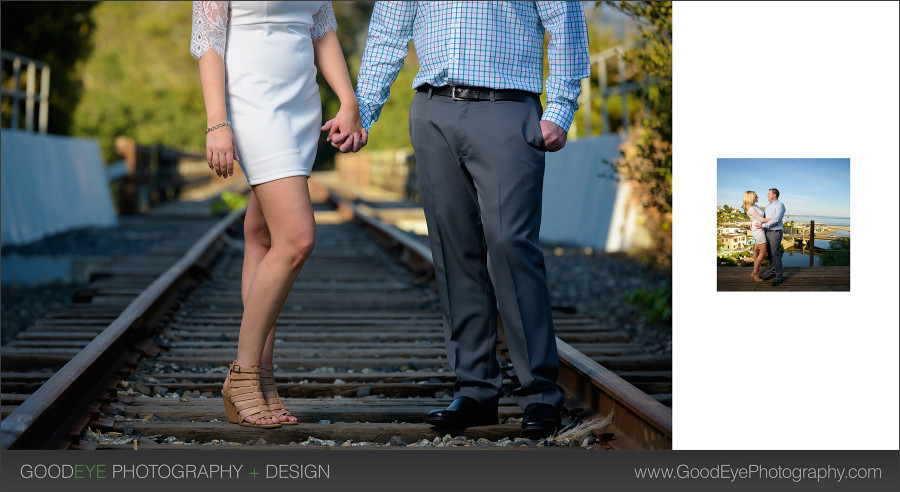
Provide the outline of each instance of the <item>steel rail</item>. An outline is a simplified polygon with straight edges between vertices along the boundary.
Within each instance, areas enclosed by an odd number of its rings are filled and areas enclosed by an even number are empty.
[[[193,276],[201,275],[224,245],[220,236],[243,216],[244,210],[233,212],[215,224],[177,261],[129,304],[117,318],[74,357],[0,423],[0,449],[40,449],[57,447],[65,437],[66,430],[77,426],[84,418],[81,408],[88,412],[91,404],[97,401],[118,368],[127,361],[128,353],[135,344],[150,333],[157,314]]]
[[[178,261],[160,276],[84,349],[32,395],[0,424],[3,449],[35,449],[53,447],[65,441],[67,429],[81,429],[90,419],[90,405],[101,399],[104,391],[114,392],[114,388],[107,388],[114,379],[117,371],[137,355],[133,345],[148,336],[156,323],[161,306],[166,305],[192,277],[203,274],[223,246],[223,232],[242,216],[244,212],[235,212],[216,224]],[[569,395],[585,403],[602,416],[611,417],[615,437],[612,447],[646,449],[671,449],[672,429],[671,410],[563,341],[557,338],[560,367],[559,382],[566,388]],[[309,186],[325,190],[330,200],[344,219],[352,219],[370,233],[379,244],[397,254],[409,268],[418,274],[433,279],[434,273],[430,249],[407,234],[371,216],[361,207],[349,203],[336,194],[311,181]]]
[[[599,416],[606,416],[612,419],[612,426],[626,436],[629,442],[616,443],[625,448],[648,449],[672,449],[672,410],[648,395],[557,337],[557,346],[559,361],[559,381],[568,391],[570,396],[576,397],[598,412]],[[349,203],[336,193],[320,184],[310,181],[310,186],[324,193],[345,219],[353,219],[364,226],[377,240],[396,252],[414,272],[434,278],[433,263],[430,249],[409,235],[365,213],[359,206]]]

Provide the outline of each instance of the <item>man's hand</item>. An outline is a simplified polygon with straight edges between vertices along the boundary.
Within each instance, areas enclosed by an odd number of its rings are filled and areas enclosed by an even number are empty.
[[[346,133],[332,132],[335,125],[335,117],[325,123],[321,128],[321,130],[329,133],[329,137],[325,140],[330,142],[332,146],[343,153],[352,152],[357,152],[367,144],[367,132],[364,127],[357,133],[348,134]]]
[[[554,123],[547,121],[541,120],[540,124],[545,145],[545,150],[549,152],[554,152],[563,148],[566,144],[567,134],[563,129]]]

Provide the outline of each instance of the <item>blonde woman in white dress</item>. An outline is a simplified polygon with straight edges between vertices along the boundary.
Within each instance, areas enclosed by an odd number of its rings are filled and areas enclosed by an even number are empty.
[[[751,233],[755,242],[753,255],[754,265],[751,275],[751,279],[757,282],[763,282],[759,275],[759,270],[761,263],[767,252],[767,243],[764,230],[762,229],[761,224],[772,220],[763,218],[763,211],[756,204],[758,201],[758,195],[753,191],[745,191],[743,198],[743,208],[745,213],[750,217],[751,223]]]
[[[330,2],[250,2],[194,1],[191,52],[199,61],[200,80],[207,114],[207,157],[209,166],[223,179],[232,176],[236,159],[252,187],[244,224],[245,245],[242,281],[243,318],[241,322],[237,354],[224,383],[222,393],[229,422],[252,427],[272,428],[297,423],[297,418],[284,407],[276,391],[273,370],[274,326],[287,295],[315,244],[315,224],[307,182],[314,160],[322,121],[321,102],[315,77],[318,69],[342,103],[329,133],[350,137],[341,149],[357,151],[365,136],[347,68],[335,31],[337,27]]]

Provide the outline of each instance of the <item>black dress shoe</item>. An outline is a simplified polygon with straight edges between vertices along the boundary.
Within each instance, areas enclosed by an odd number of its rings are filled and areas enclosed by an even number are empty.
[[[529,439],[538,439],[550,436],[562,427],[561,418],[561,412],[560,408],[549,404],[541,403],[533,403],[528,405],[525,409],[522,425],[522,432],[523,436]]]
[[[484,425],[493,425],[498,423],[497,398],[492,399],[484,403],[480,403],[471,397],[462,396],[457,398],[445,409],[432,410],[425,418],[425,422],[433,426],[459,428]]]
[[[763,277],[764,282],[766,280],[771,280],[769,279],[775,278],[776,274],[774,273],[770,273]]]
[[[783,283],[784,278],[778,278],[780,279],[776,279],[771,285],[773,286],[777,286]]]

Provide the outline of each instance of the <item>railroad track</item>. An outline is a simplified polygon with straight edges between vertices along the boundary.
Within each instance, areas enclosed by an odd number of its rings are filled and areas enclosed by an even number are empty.
[[[446,363],[438,302],[429,282],[433,277],[428,248],[331,194],[329,204],[316,205],[317,245],[288,298],[277,325],[276,378],[284,404],[298,416],[299,424],[266,431],[226,423],[219,390],[235,351],[241,315],[240,274],[242,260],[239,212],[215,224],[186,254],[144,288],[135,288],[127,276],[152,277],[150,263],[123,268],[120,277],[90,287],[91,300],[104,307],[90,308],[91,303],[41,321],[3,349],[2,448],[149,449],[188,445],[209,448],[231,444],[374,445],[458,446],[581,445],[597,449],[671,449],[671,410],[646,393],[671,394],[671,360],[643,354],[623,333],[587,317],[555,312],[560,358],[560,381],[569,396],[567,406],[586,408],[580,418],[589,422],[563,436],[538,442],[519,438],[521,411],[509,396],[515,378],[501,339],[497,346],[503,361],[504,383],[498,423],[444,435],[422,422],[427,411],[450,403],[454,377]],[[66,363],[55,375],[39,369]]]

